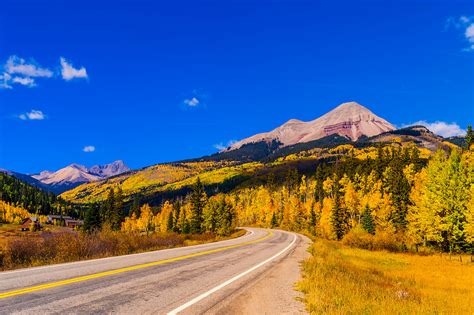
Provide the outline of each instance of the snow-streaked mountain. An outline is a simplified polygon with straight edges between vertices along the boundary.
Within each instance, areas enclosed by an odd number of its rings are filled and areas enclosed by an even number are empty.
[[[90,168],[89,169],[89,173],[103,177],[109,177],[120,174],[126,172],[130,170],[124,163],[122,160],[118,160],[114,162],[109,164],[103,165],[96,165]]]
[[[85,166],[77,164],[72,164],[53,172],[49,171],[42,171],[41,173],[30,176],[33,178],[48,186],[51,190],[57,193],[63,192],[69,189],[71,189],[81,184],[102,179],[123,173],[130,170],[121,159],[112,163],[103,165],[96,165],[89,168]]]
[[[270,142],[274,140],[281,142],[283,146],[312,141],[334,134],[338,134],[355,141],[362,136],[372,137],[381,133],[397,129],[391,123],[377,116],[365,107],[355,102],[348,102],[340,105],[331,111],[316,119],[308,122],[304,122],[296,119],[292,119],[272,131],[255,135],[237,142],[226,150],[232,150],[240,148],[243,144],[254,143],[262,141]]]

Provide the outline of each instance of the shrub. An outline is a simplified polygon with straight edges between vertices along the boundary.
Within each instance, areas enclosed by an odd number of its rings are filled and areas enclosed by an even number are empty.
[[[343,244],[353,247],[371,250],[386,250],[392,252],[399,252],[405,250],[404,241],[405,241],[402,235],[393,232],[389,230],[377,230],[374,236],[366,231],[366,230],[359,226],[357,226],[344,236],[342,240]]]
[[[0,252],[0,269],[10,269],[31,266],[74,261],[102,257],[128,254],[138,252],[207,242],[215,240],[216,236],[212,233],[206,233],[199,235],[182,235],[174,233],[155,233],[147,236],[147,235],[136,233],[129,234],[105,229],[105,230],[88,234],[75,231],[51,232],[42,232],[39,236],[35,237],[26,236],[8,241],[4,250]]]
[[[374,246],[373,244],[374,242],[374,236],[369,233],[361,227],[357,226],[358,227],[353,228],[350,232],[346,234],[342,240],[343,244],[353,247],[372,250]]]

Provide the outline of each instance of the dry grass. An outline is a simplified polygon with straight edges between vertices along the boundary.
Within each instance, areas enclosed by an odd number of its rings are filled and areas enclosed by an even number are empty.
[[[472,314],[474,309],[474,265],[468,256],[464,256],[462,263],[457,255],[450,258],[446,255],[419,256],[410,254],[392,253],[351,248],[336,242],[317,240],[312,247],[312,257],[304,263],[304,278],[298,285],[299,289],[305,293],[305,300],[309,311],[314,314]]]
[[[244,230],[237,231],[228,237],[220,237],[210,233],[185,235],[172,233],[155,233],[150,235],[125,233],[104,230],[93,234],[86,234],[70,230],[55,232],[44,232],[18,237],[9,238],[5,243],[4,248],[0,247],[0,270],[7,270],[19,268],[67,262],[135,253],[176,247],[187,246],[211,242],[240,236],[246,234]]]

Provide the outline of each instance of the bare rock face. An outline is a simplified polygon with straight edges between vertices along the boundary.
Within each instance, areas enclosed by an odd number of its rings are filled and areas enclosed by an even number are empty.
[[[307,142],[325,137],[334,134],[338,134],[355,141],[362,136],[366,136],[371,137],[388,131],[395,130],[395,127],[387,121],[377,116],[368,109],[361,105],[355,102],[348,102],[340,105],[333,110],[318,118],[308,122],[292,119],[281,126],[269,132],[258,134],[240,141],[232,145],[228,150],[238,149],[243,145],[249,143],[264,141],[270,142],[274,140],[280,141],[284,146]]]

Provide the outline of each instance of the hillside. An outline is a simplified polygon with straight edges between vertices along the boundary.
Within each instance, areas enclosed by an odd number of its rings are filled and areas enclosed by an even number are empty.
[[[121,187],[127,203],[137,198],[157,206],[164,200],[173,199],[179,196],[184,197],[199,176],[209,194],[229,191],[238,187],[248,187],[267,183],[270,177],[275,177],[279,180],[284,180],[288,172],[295,169],[301,174],[310,175],[314,173],[318,165],[348,158],[360,161],[376,158],[379,146],[396,149],[418,147],[421,159],[426,159],[439,148],[457,147],[453,142],[436,135],[423,126],[414,126],[400,129],[396,129],[384,120],[375,116],[367,109],[357,103],[345,103],[323,116],[311,122],[312,127],[322,122],[331,123],[341,119],[355,122],[342,132],[337,132],[306,142],[291,143],[280,137],[253,142],[244,141],[239,145],[212,155],[190,160],[156,165],[84,184],[61,194],[61,198],[76,203],[100,202],[106,199],[109,189]],[[381,128],[368,128],[377,125]],[[291,124],[300,124],[294,120]]]

